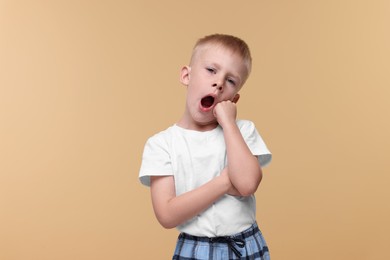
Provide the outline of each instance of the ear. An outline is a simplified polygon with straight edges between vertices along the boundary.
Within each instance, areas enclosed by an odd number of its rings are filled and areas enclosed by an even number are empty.
[[[237,93],[233,98],[232,101],[233,103],[237,103],[240,97],[240,94]]]
[[[188,86],[190,77],[190,73],[191,69],[189,66],[183,66],[181,70],[180,79],[180,81],[183,85]]]

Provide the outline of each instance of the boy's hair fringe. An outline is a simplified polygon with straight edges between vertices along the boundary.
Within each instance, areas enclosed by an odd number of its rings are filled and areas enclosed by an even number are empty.
[[[211,34],[199,39],[196,43],[193,49],[193,52],[191,58],[191,62],[198,49],[208,44],[219,45],[224,47],[230,50],[234,53],[238,53],[245,63],[248,71],[248,76],[251,70],[252,60],[250,50],[246,42],[239,38],[235,36],[224,34]]]

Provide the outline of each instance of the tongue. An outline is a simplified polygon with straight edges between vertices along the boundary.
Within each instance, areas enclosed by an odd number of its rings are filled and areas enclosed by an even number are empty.
[[[206,96],[208,97],[204,97],[201,101],[201,105],[206,108],[208,108],[212,106],[214,102],[214,98],[211,96]]]

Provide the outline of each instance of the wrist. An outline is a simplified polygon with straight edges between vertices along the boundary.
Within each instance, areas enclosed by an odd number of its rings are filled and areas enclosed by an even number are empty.
[[[224,194],[228,193],[231,188],[232,185],[227,172],[226,172],[216,177],[216,179],[218,182],[219,187],[221,188]]]
[[[236,131],[239,131],[237,124],[235,120],[229,120],[231,121],[227,121],[222,124],[220,124],[223,129],[224,133],[228,133]]]
[[[218,122],[223,129],[228,128],[235,127],[236,125],[236,121],[233,117],[233,119],[229,119],[221,120]]]

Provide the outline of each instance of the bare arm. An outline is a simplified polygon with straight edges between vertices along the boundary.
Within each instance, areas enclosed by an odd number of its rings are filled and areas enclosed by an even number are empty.
[[[234,195],[238,195],[238,192],[235,190],[230,181],[227,173],[227,169],[222,171],[221,175],[216,177],[207,183],[189,192],[176,196],[174,180],[173,176],[151,176],[151,194],[154,211],[157,218],[161,225],[166,228],[173,228],[192,218],[209,207],[213,203],[223,195],[227,193]]]
[[[242,136],[240,131],[236,123],[236,104],[230,101],[223,101],[217,105],[214,111],[215,114],[219,123],[223,129],[227,152],[229,175],[230,181],[242,196],[248,196],[252,194],[257,190],[262,178],[262,171],[257,159],[251,152]]]

